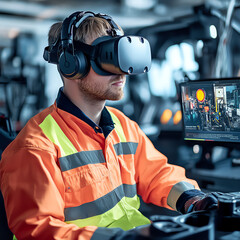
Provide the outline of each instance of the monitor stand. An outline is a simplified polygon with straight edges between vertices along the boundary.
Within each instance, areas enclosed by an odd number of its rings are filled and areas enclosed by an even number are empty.
[[[236,191],[240,191],[240,165],[232,165],[232,155],[230,158],[230,153],[231,149],[225,148],[224,147],[225,151],[221,152],[221,147],[204,146],[202,150],[202,158],[196,163],[195,167],[187,169],[186,173],[187,177],[188,177],[197,181],[201,189],[204,189],[208,191],[232,192]]]
[[[209,146],[203,146],[202,151],[202,153],[200,159],[196,164],[195,166],[196,168],[207,169],[214,169],[215,167],[214,163],[213,162],[212,155],[213,151],[213,147]]]
[[[207,143],[206,143],[202,145],[202,151],[201,156],[199,160],[196,164],[195,166],[196,168],[207,169],[215,169],[219,162],[224,161],[227,159],[229,159],[230,153],[232,149],[224,147],[217,146],[213,146]]]

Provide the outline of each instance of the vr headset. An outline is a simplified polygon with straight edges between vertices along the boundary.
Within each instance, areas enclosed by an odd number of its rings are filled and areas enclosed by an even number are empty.
[[[75,12],[63,21],[61,33],[60,37],[52,46],[48,46],[45,48],[43,56],[46,61],[50,63],[57,64],[60,72],[63,76],[69,79],[76,79],[85,77],[88,73],[91,65],[96,73],[100,75],[113,75],[122,74],[126,75],[139,74],[149,71],[151,66],[151,51],[149,43],[145,38],[137,36],[123,36],[117,25],[109,15],[98,14],[88,11],[86,12]],[[74,33],[81,23],[88,17],[98,17],[103,18],[108,21],[111,27],[111,35],[109,35],[97,38],[91,45],[78,41],[74,41]]]

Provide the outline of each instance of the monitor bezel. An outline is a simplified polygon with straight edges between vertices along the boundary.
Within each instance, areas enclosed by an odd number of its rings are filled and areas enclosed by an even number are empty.
[[[240,139],[239,142],[224,141],[206,140],[185,139],[186,133],[185,129],[184,116],[182,100],[182,86],[186,86],[189,83],[201,83],[213,81],[219,82],[224,81],[240,81],[240,77],[227,77],[225,78],[208,78],[195,80],[191,80],[185,81],[179,84],[180,94],[179,99],[181,108],[182,116],[182,136],[184,141],[187,145],[191,145],[191,146],[195,145],[199,145],[204,146],[210,148],[216,146],[220,146],[235,149],[240,149]]]

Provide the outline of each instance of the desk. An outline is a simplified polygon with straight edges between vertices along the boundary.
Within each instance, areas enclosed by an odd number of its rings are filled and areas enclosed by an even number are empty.
[[[200,188],[205,189],[208,191],[234,192],[236,192],[240,191],[240,167],[232,166],[232,162],[231,159],[227,159],[216,163],[215,168],[216,169],[210,169],[192,168],[186,169],[186,176],[197,181],[199,184]]]

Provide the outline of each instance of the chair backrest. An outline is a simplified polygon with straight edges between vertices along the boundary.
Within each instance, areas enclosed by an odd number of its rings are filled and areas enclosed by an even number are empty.
[[[0,239],[7,240],[11,240],[13,239],[13,235],[8,226],[8,224],[5,209],[3,197],[1,191],[0,192]],[[5,131],[0,128],[0,158],[1,160],[1,155],[3,151],[7,146],[14,138],[15,137],[11,136]]]
[[[11,240],[13,239],[13,235],[8,226],[6,214],[5,210],[4,203],[1,191],[0,193],[0,239],[7,240]]]

